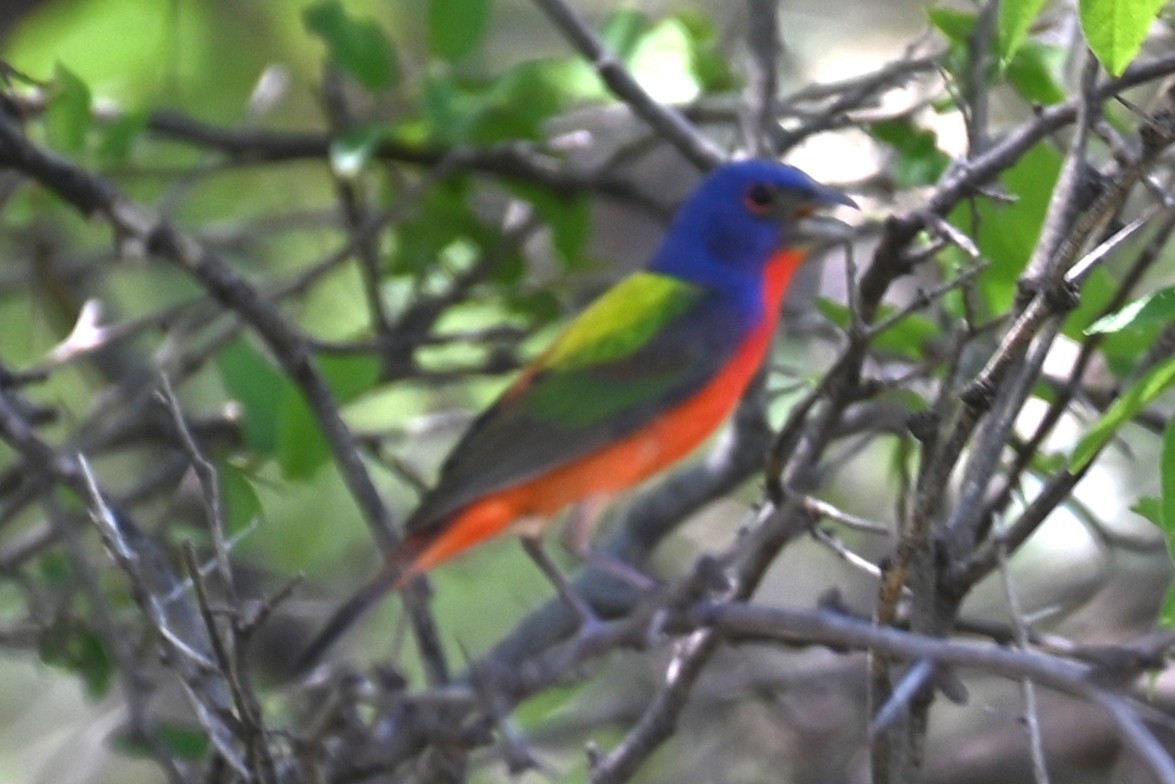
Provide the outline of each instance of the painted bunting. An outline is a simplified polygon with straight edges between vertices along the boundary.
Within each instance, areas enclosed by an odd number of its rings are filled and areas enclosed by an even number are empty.
[[[307,652],[314,659],[350,619],[388,587],[397,586],[474,546],[511,530],[536,541],[549,520],[570,504],[594,502],[631,487],[692,452],[733,410],[767,353],[787,286],[813,238],[805,232],[805,221],[819,208],[855,204],[847,196],[816,182],[796,168],[765,160],[724,164],[708,175],[679,209],[649,266],[611,288],[572,321],[467,430],[441,468],[439,480],[406,523],[407,535],[386,577],[372,582],[344,606]]]

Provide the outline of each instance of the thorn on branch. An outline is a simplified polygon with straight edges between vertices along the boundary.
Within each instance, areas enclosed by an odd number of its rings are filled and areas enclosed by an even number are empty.
[[[960,392],[960,399],[967,407],[977,411],[984,411],[990,408],[995,399],[996,389],[988,379],[985,377],[974,380]]]
[[[1169,109],[1163,109],[1152,115],[1145,124],[1140,127],[1139,133],[1144,158],[1159,155],[1171,142],[1175,135],[1175,114]],[[1175,93],[1169,90],[1165,97],[1169,102]]]
[[[1049,308],[1057,315],[1067,313],[1075,309],[1080,303],[1080,288],[1075,282],[1064,279],[1057,285],[1047,287],[1044,292],[1045,301]]]

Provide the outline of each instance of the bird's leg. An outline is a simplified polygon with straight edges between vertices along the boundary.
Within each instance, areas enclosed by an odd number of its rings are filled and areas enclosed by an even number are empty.
[[[520,537],[523,549],[555,587],[563,601],[579,619],[582,626],[590,626],[598,623],[598,619],[590,606],[574,589],[544,549],[541,538],[525,535]]]
[[[564,548],[590,565],[623,581],[639,591],[646,592],[657,586],[655,581],[615,555],[593,547],[590,542],[590,535],[609,499],[606,495],[598,494],[589,497],[572,507],[569,517],[562,530],[560,541]]]

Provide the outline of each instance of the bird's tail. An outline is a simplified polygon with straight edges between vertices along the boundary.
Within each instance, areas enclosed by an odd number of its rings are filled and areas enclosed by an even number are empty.
[[[336,611],[295,662],[295,673],[302,673],[313,667],[347,630],[388,592],[399,590],[413,579],[475,545],[508,530],[511,523],[519,514],[511,499],[491,496],[465,508],[455,516],[431,525],[408,525],[417,528],[405,538],[391,558],[387,567],[361,587]]]

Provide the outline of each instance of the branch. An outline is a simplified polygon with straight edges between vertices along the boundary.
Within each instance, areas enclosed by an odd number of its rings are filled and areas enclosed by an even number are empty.
[[[267,299],[215,255],[165,220],[122,196],[112,182],[45,152],[26,140],[11,120],[0,115],[0,166],[19,170],[44,185],[86,215],[101,215],[111,226],[124,246],[139,247],[170,261],[188,273],[216,299],[226,305],[257,331],[293,382],[299,387],[323,432],[341,474],[382,551],[392,553],[400,540],[391,527],[391,516],[374,485],[361,458],[357,442],[340,415],[332,392],[312,361],[308,346]],[[422,585],[403,592],[422,655],[434,683],[447,680],[447,668],[435,622],[426,610]]]
[[[572,8],[561,0],[535,0],[535,4],[544,12],[595,69],[611,92],[667,141],[672,144],[689,160],[702,171],[708,171],[726,157],[676,110],[658,103],[640,85],[619,59],[608,50],[600,38]]]

